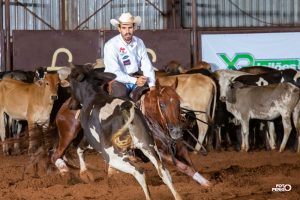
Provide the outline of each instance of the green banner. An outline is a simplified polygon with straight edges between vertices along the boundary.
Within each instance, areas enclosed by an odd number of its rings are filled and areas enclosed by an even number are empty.
[[[292,68],[298,70],[299,70],[300,66],[299,65],[299,59],[294,59],[296,58],[290,59],[255,59],[254,56],[249,53],[236,53],[233,58],[229,58],[225,53],[221,53],[217,54],[226,65],[227,69],[230,69],[235,70],[243,67],[254,66],[264,66],[273,68],[281,70],[283,69]],[[239,65],[240,62],[247,63],[242,66]]]

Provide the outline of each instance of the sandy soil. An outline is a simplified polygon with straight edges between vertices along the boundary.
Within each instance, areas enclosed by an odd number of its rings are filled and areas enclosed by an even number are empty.
[[[191,153],[192,160],[199,171],[214,184],[208,188],[201,186],[185,175],[179,172],[171,165],[167,165],[173,179],[174,184],[183,199],[189,200],[210,199],[231,199],[246,200],[253,199],[257,200],[264,199],[289,199],[293,200],[300,199],[300,155],[294,152],[287,150],[282,153],[261,150],[247,153],[242,153],[233,151],[211,152],[206,156],[195,155]],[[26,153],[19,156],[6,156],[0,155],[1,162],[0,167],[0,199],[22,200],[43,199],[62,199],[67,200],[75,199],[81,200],[104,199],[136,200],[145,199],[142,189],[132,176],[122,173],[116,174],[109,178],[107,176],[107,167],[100,155],[95,152],[91,151],[86,154],[87,163],[99,170],[90,170],[95,177],[95,181],[91,183],[85,183],[80,180],[78,169],[71,169],[71,173],[66,176],[61,176],[56,170],[47,175],[43,163],[39,163],[39,177],[33,177],[33,169],[28,169],[23,179],[22,177],[24,166],[28,166],[29,158]],[[150,163],[140,164],[146,172],[147,180],[151,194],[153,199],[173,199],[171,193],[158,176],[154,168]],[[281,192],[272,192],[272,188],[276,188],[276,184],[291,184],[291,191]]]

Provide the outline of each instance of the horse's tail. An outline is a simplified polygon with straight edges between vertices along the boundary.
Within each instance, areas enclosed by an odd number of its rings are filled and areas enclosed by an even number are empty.
[[[133,104],[134,103],[128,102],[128,104],[126,103],[121,106],[123,106],[122,111],[122,116],[127,120],[125,124],[115,133],[112,135],[112,139],[111,140],[113,145],[123,150],[125,150],[129,147],[130,147],[132,143],[132,139],[128,131],[129,126],[133,120],[135,115],[135,108]],[[121,139],[122,135],[127,132],[128,133],[125,137],[124,135],[124,139]]]

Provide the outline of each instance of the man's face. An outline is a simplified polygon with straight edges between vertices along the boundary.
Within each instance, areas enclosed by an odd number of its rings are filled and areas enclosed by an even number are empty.
[[[126,41],[128,43],[130,43],[132,39],[134,30],[134,25],[132,24],[120,24],[119,28],[118,29],[121,34],[121,35],[125,42]]]

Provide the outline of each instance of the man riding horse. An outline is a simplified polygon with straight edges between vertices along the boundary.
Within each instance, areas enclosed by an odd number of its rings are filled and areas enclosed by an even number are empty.
[[[155,87],[155,75],[153,67],[149,59],[145,45],[141,39],[133,35],[134,31],[141,21],[140,16],[133,16],[129,13],[124,13],[117,19],[111,19],[110,22],[113,26],[117,27],[120,34],[107,41],[104,47],[104,56],[105,72],[109,72],[113,73],[118,77],[109,84],[109,91],[112,96],[117,97],[126,97],[130,96],[132,100],[136,101],[143,92],[149,88],[154,91]]]

